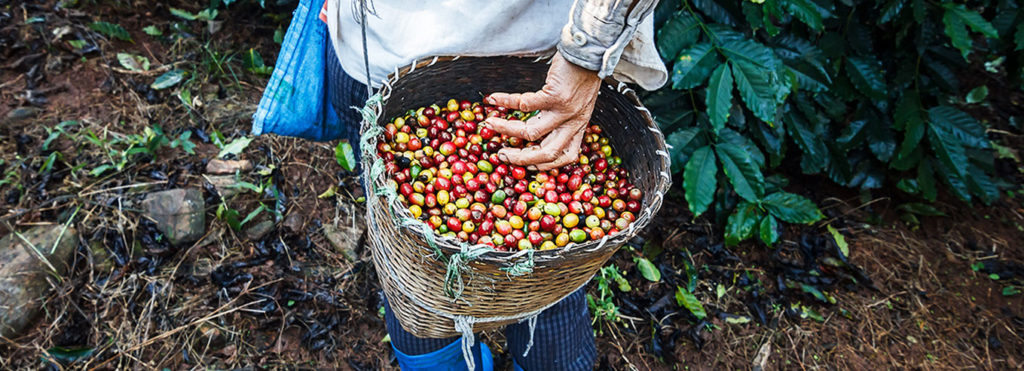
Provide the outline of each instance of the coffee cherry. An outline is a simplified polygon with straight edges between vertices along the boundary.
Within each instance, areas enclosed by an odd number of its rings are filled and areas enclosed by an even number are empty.
[[[377,155],[384,160],[384,170],[391,178],[387,183],[396,189],[412,216],[423,221],[441,235],[490,246],[502,251],[510,249],[552,249],[599,239],[626,229],[634,222],[642,204],[643,192],[629,182],[629,174],[613,151],[609,140],[597,124],[586,127],[577,163],[541,172],[502,162],[496,152],[503,148],[521,148],[538,144],[502,134],[481,124],[486,117],[500,117],[512,120],[528,117],[525,113],[485,104],[450,99],[442,105],[433,105],[407,111],[385,125],[376,145]]]

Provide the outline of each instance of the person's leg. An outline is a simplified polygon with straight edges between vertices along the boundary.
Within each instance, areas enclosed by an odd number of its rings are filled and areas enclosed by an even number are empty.
[[[517,366],[526,371],[543,370],[592,370],[596,361],[597,355],[589,312],[585,297],[585,289],[581,288],[550,308],[539,314],[533,336],[533,342],[527,356],[522,356],[530,339],[530,333],[527,321],[510,325],[506,329],[508,348]]]

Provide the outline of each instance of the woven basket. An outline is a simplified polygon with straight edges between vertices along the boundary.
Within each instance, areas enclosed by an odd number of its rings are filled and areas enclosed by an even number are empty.
[[[618,248],[648,224],[661,205],[663,196],[670,185],[669,160],[663,135],[633,91],[621,83],[616,87],[603,83],[591,120],[602,127],[630,174],[630,181],[644,192],[641,211],[629,228],[604,239],[545,251],[501,252],[492,250],[467,260],[459,254],[468,250],[463,242],[435,235],[425,223],[413,220],[407,209],[395,197],[385,197],[388,176],[381,170],[383,162],[375,150],[380,125],[411,108],[430,105],[452,98],[474,101],[489,93],[536,91],[542,87],[548,66],[543,60],[513,57],[463,58],[425,59],[395,72],[385,81],[377,99],[372,98],[364,110],[362,149],[364,162],[364,179],[367,185],[367,219],[372,257],[391,307],[406,331],[423,338],[444,338],[468,333],[467,320],[473,332],[490,330],[534,316],[584,285]],[[456,299],[445,289],[446,275],[454,266],[460,269],[447,277],[462,289]],[[461,332],[456,327],[463,320]]]

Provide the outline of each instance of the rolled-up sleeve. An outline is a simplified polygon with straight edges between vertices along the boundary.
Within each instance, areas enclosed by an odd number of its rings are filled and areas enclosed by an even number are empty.
[[[636,42],[630,45],[639,26],[654,10],[657,0],[575,0],[569,18],[568,24],[563,28],[558,47],[559,51],[565,59],[577,65],[597,72],[601,78],[613,75],[623,53],[629,46],[636,47]]]

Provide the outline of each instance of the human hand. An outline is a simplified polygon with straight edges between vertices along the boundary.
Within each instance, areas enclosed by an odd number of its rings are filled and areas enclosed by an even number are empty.
[[[540,110],[539,114],[530,118],[525,122],[492,117],[485,120],[486,125],[500,133],[521,138],[530,141],[537,141],[543,139],[539,144],[522,149],[508,148],[501,149],[497,155],[502,161],[521,166],[526,166],[532,170],[548,170],[572,163],[577,160],[584,133],[594,108],[601,81],[597,73],[575,65],[565,60],[560,53],[555,53],[543,87],[540,91],[518,94],[494,93],[485,98],[486,103],[527,112]]]

